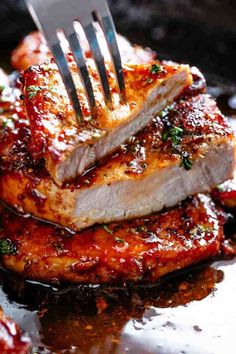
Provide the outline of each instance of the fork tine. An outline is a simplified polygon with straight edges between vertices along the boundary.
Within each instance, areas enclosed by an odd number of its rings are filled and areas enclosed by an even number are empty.
[[[96,104],[95,100],[92,86],[90,78],[86,64],[82,50],[76,33],[74,32],[76,31],[71,31],[70,35],[66,35],[66,39],[67,38],[71,48],[74,58],[79,69],[79,73],[86,91],[88,100],[90,106],[91,112],[93,112],[95,108]]]
[[[98,42],[94,27],[92,22],[87,25],[83,27],[90,46],[92,51],[93,57],[95,61],[98,70],[104,93],[106,103],[108,107],[112,107],[112,103],[107,74],[105,66],[104,58],[101,52]]]
[[[110,14],[109,8],[107,7],[108,14],[104,17],[101,17],[98,13],[96,16],[100,24],[107,42],[110,53],[112,59],[116,74],[117,81],[120,91],[122,100],[123,99],[125,99],[125,85],[122,66],[120,54],[118,46],[116,37],[116,33],[114,23]]]
[[[64,53],[59,42],[54,44],[53,44],[50,48],[55,60],[62,78],[69,97],[71,101],[74,110],[77,118],[80,122],[82,121],[83,117],[80,104],[79,101],[74,83],[72,76],[68,67],[67,61],[65,57]],[[49,40],[48,43],[49,45]]]

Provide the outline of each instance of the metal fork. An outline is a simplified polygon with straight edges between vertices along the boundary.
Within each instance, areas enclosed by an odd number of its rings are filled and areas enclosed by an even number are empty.
[[[99,75],[102,86],[105,101],[108,106],[112,108],[111,94],[103,55],[100,49],[94,26],[94,19],[99,22],[104,34],[109,50],[115,71],[117,83],[120,91],[120,98],[124,97],[125,86],[120,55],[117,43],[114,23],[109,9],[106,0],[49,0],[45,1],[39,0],[25,0],[28,8],[37,26],[44,36],[53,55],[74,110],[80,121],[83,119],[83,115],[73,79],[64,53],[58,35],[58,30],[62,30],[69,43],[72,52],[83,84],[86,92],[91,112],[95,112],[96,104],[86,62],[79,40],[78,35],[75,30],[75,21],[78,21],[82,26],[90,47]]]

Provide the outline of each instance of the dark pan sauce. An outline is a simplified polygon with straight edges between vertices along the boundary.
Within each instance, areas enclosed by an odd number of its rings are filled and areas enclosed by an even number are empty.
[[[235,354],[236,282],[236,262],[234,258],[216,260],[208,264],[203,264],[187,270],[181,273],[176,273],[161,280],[154,286],[135,286],[130,284],[123,287],[95,286],[79,286],[74,285],[57,288],[38,283],[26,281],[12,274],[0,269],[0,302],[5,313],[13,318],[24,331],[28,332],[34,345],[31,353],[67,353],[104,354],[108,353],[163,354]],[[232,123],[236,128],[236,104],[231,93],[220,91],[215,88],[211,88],[212,93],[217,92],[216,96],[224,112],[232,117]],[[236,235],[236,224],[231,220],[231,224],[227,226],[227,236]]]

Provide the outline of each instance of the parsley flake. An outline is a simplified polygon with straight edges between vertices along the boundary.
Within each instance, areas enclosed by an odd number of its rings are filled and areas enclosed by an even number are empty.
[[[189,170],[192,168],[192,162],[189,157],[189,154],[187,152],[183,152],[182,155],[182,161],[180,165],[181,167],[185,167],[183,168],[188,171]]]
[[[163,132],[162,135],[162,139],[165,143],[170,137],[173,147],[177,147],[180,143],[183,136],[184,131],[182,128],[175,126],[171,126],[173,127],[168,127],[168,129]]]
[[[15,125],[14,124],[14,119],[11,115],[10,117],[4,117],[2,121],[2,126],[4,129],[11,128],[9,129],[14,129]]]
[[[31,85],[27,87],[28,96],[30,99],[36,96],[37,93],[42,90],[42,88],[35,85]]]
[[[160,72],[161,71],[161,67],[157,64],[153,64],[150,69],[150,71],[152,74],[156,74]]]
[[[16,252],[16,246],[8,239],[0,239],[0,255],[6,255],[15,254]]]

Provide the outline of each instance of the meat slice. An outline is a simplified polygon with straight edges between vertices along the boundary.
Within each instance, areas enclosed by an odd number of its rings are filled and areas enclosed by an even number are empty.
[[[124,66],[124,74],[126,85],[126,102],[121,104],[114,75],[108,64],[109,79],[113,100],[113,109],[109,109],[104,102],[99,79],[92,60],[89,60],[89,68],[94,90],[97,107],[96,118],[92,117],[83,87],[80,81],[75,63],[71,60],[71,67],[74,74],[78,94],[81,104],[84,117],[81,123],[75,117],[59,73],[55,64],[42,65],[37,67],[32,67],[24,73],[24,89],[26,110],[30,121],[31,131],[31,153],[35,159],[45,158],[46,166],[51,176],[58,185],[83,173],[85,169],[111,152],[146,125],[181,93],[193,80],[188,66],[174,64],[170,65],[166,64],[160,65],[155,62],[143,65],[134,65]]]
[[[38,280],[45,282],[62,281],[85,283],[106,283],[130,281],[150,283],[154,282],[163,275],[183,268],[214,256],[220,253],[223,234],[222,222],[219,218],[214,204],[208,196],[199,195],[189,199],[171,210],[165,211],[159,214],[155,214],[147,218],[98,226],[73,234],[68,231],[43,222],[38,221],[32,218],[19,216],[5,209],[0,214],[1,229],[0,240],[8,243],[9,252],[2,256],[2,262],[5,267],[20,274],[29,279]]]
[[[14,68],[18,70],[25,70],[29,68],[29,66],[41,64],[52,56],[45,40],[41,33],[37,31],[35,31],[26,36],[17,47],[13,52],[11,56],[11,63]],[[140,46],[132,45],[126,38],[119,34],[117,36],[118,44],[122,59],[123,63],[134,63],[138,64],[142,63],[146,63],[154,59],[156,55],[151,49],[147,48],[143,48]],[[109,55],[105,39],[97,27],[97,33],[99,37],[99,41],[100,47],[105,58],[109,60]],[[87,58],[91,57],[91,51],[88,43],[85,37],[81,31],[79,32],[81,46],[84,51]],[[70,50],[67,42],[62,37],[62,45],[65,52],[69,52]]]
[[[209,191],[215,186],[232,176],[234,164],[234,138],[227,121],[218,109],[214,100],[208,95],[198,93],[204,89],[204,82],[195,70],[193,87],[185,91],[180,99],[167,109],[141,132],[131,139],[128,144],[124,145],[115,153],[72,183],[66,183],[60,188],[53,182],[45,168],[43,162],[34,163],[27,148],[27,144],[30,138],[30,131],[26,121],[22,118],[14,120],[14,130],[10,126],[1,130],[0,139],[0,153],[2,157],[0,164],[2,172],[0,178],[0,198],[20,211],[33,214],[37,217],[77,230],[87,227],[96,223],[102,223],[144,216],[160,210],[164,207],[173,206],[190,195],[200,192]],[[4,120],[8,115],[16,117],[11,111],[4,112]]]
[[[3,354],[25,354],[29,353],[30,349],[30,341],[28,337],[24,335],[22,335],[19,328],[10,318],[5,316],[0,306],[0,352]]]

